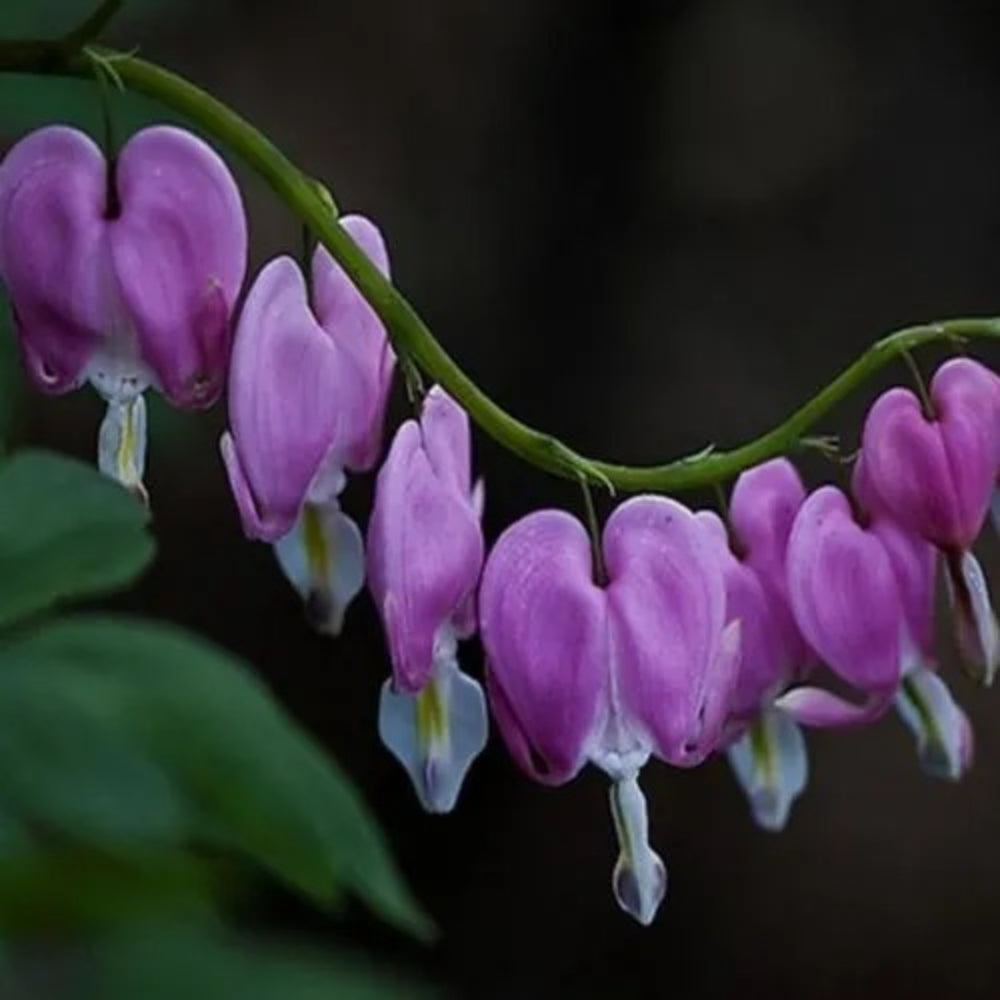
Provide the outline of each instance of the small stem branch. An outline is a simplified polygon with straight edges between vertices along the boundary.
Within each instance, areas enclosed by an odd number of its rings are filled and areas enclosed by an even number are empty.
[[[910,349],[904,349],[901,353],[914,381],[925,418],[929,420],[935,419],[935,410],[921,371]]]
[[[99,39],[106,28],[123,7],[125,0],[103,0],[87,18],[65,36],[61,43],[70,52],[76,51]]]
[[[0,42],[0,72],[23,72],[84,77],[91,74],[91,62],[96,56],[113,66],[124,85],[184,115],[205,134],[243,159],[332,254],[385,325],[391,340],[404,365],[416,365],[448,391],[485,433],[523,460],[555,475],[626,492],[674,492],[709,486],[735,478],[742,471],[768,459],[802,450],[804,435],[848,394],[897,356],[930,342],[968,338],[1000,339],[1000,317],[957,319],[903,329],[876,343],[779,426],[731,451],[706,450],[665,464],[645,467],[627,466],[585,458],[554,437],[524,424],[488,397],[450,357],[406,299],[387,281],[340,225],[316,183],[293,164],[268,138],[226,105],[179,76],[144,60],[103,48],[88,49],[88,54],[70,51],[64,42],[14,42]],[[107,1],[99,10],[106,12],[117,5]],[[97,11],[85,24],[97,23]]]
[[[592,559],[592,569],[594,581],[598,586],[605,587],[608,582],[608,576],[603,554],[601,529],[589,483],[581,476],[580,483],[583,496],[586,522],[591,545]]]

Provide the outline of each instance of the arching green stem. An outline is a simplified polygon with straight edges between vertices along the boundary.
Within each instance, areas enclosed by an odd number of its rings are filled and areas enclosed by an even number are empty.
[[[301,171],[267,138],[233,110],[184,79],[150,62],[100,47],[72,52],[64,41],[20,42],[0,42],[0,71],[79,76],[90,76],[94,59],[111,64],[125,87],[148,96],[186,117],[207,136],[239,156],[266,181],[288,208],[308,227],[336,259],[385,324],[396,350],[446,389],[486,434],[522,459],[553,474],[627,492],[650,491],[671,492],[722,483],[761,461],[808,447],[802,437],[839,402],[874,373],[903,352],[933,341],[978,337],[1000,339],[1000,318],[950,320],[901,330],[876,343],[829,384],[779,426],[728,453],[710,449],[662,465],[639,467],[594,460],[581,455],[554,437],[527,426],[498,405],[473,382],[441,346],[407,300],[381,274],[338,223],[328,196],[324,197],[316,181]]]

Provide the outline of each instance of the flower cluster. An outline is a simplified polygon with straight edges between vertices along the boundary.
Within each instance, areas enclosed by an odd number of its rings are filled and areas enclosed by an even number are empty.
[[[894,706],[914,735],[922,764],[930,774],[956,780],[972,762],[972,727],[938,673],[934,598],[939,568],[946,583],[957,649],[973,675],[990,684],[1000,661],[1000,633],[973,545],[990,515],[1000,531],[1000,377],[964,356],[942,365],[923,397],[898,387],[878,398],[866,418],[849,492],[828,484],[808,493],[793,465],[780,457],[744,472],[735,483],[724,516],[651,494],[622,502],[600,529],[559,510],[537,510],[506,529],[488,554],[481,525],[484,485],[473,480],[469,418],[439,386],[396,433],[380,469],[366,538],[339,505],[347,474],[372,470],[380,459],[386,406],[396,358],[379,318],[324,247],[302,263],[283,255],[263,266],[237,310],[246,267],[247,229],[238,189],[221,159],[201,141],[175,128],[150,128],[135,135],[111,161],[82,133],[57,126],[27,136],[0,164],[0,273],[10,294],[19,343],[29,375],[46,392],[65,392],[89,380],[108,403],[99,438],[99,466],[141,494],[145,452],[144,390],[152,385],[177,407],[208,407],[228,384],[229,429],[221,439],[222,456],[246,535],[270,544],[316,629],[335,635],[366,579],[383,624],[393,673],[379,695],[379,735],[407,773],[425,810],[451,811],[471,764],[487,742],[489,710],[514,760],[528,776],[547,785],[565,784],[590,763],[607,775],[619,854],[611,882],[619,905],[643,924],[651,922],[666,892],[666,866],[649,844],[648,815],[638,776],[652,757],[686,769],[724,752],[761,828],[780,831],[808,780],[804,727],[842,727],[872,723]],[[389,256],[377,227],[358,215],[338,223],[386,276]],[[485,689],[459,666],[457,645],[479,632],[485,654]]]

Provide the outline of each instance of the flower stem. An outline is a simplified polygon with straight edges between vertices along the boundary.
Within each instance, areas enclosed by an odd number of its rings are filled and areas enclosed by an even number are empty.
[[[522,423],[486,395],[446,352],[407,300],[386,280],[336,220],[315,181],[295,166],[270,140],[228,106],[181,77],[150,62],[104,48],[72,51],[64,41],[0,41],[0,71],[87,77],[91,72],[91,61],[96,57],[113,66],[124,85],[188,117],[204,134],[242,158],[333,255],[386,326],[395,350],[444,387],[487,435],[524,460],[560,477],[604,486],[610,490],[671,492],[708,486],[731,479],[744,470],[770,458],[802,449],[804,435],[843,398],[898,355],[929,342],[977,337],[1000,339],[1000,317],[950,320],[903,329],[877,342],[785,421],[768,432],[728,452],[708,449],[661,465],[639,467],[594,460],[581,455],[556,438]],[[115,2],[105,2],[99,10],[115,8]]]

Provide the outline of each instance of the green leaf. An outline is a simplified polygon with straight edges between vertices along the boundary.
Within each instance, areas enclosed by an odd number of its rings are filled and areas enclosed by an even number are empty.
[[[55,623],[31,637],[0,650],[0,671],[36,664],[38,670],[76,671],[102,693],[101,703],[197,806],[202,831],[215,844],[237,848],[319,903],[332,903],[342,885],[356,892],[378,915],[425,939],[432,934],[431,925],[402,882],[379,829],[345,776],[276,704],[262,685],[233,659],[211,645],[173,629],[121,619],[83,618]]]
[[[154,545],[145,528],[149,513],[133,496],[89,466],[75,460],[43,452],[20,452],[0,467],[0,627],[43,610],[62,600],[99,595],[116,589],[134,580],[152,558]]]
[[[9,937],[66,935],[121,928],[135,921],[179,917],[204,924],[219,920],[214,900],[223,884],[211,864],[187,851],[163,850],[125,854],[85,849],[58,844],[39,843],[16,860],[0,860],[0,929]]]
[[[258,940],[227,940],[196,935],[175,927],[163,926],[109,939],[93,950],[98,966],[98,981],[87,995],[91,1000],[175,1000],[180,997],[207,998],[214,1000],[335,1000],[427,1000],[431,995],[426,989],[346,955],[264,943]]]
[[[106,722],[107,709],[98,686],[79,672],[59,669],[60,664],[33,662],[0,669],[0,798],[9,814],[36,830],[120,850],[127,846],[180,841],[189,831],[185,807],[167,774],[135,745],[135,740]]]

